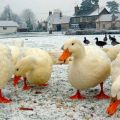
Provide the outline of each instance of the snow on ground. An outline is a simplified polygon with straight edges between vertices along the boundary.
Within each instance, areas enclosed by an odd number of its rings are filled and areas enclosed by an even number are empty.
[[[78,100],[69,100],[68,97],[74,93],[75,89],[69,84],[67,71],[68,67],[67,65],[54,65],[52,75],[48,87],[40,87],[34,86],[31,90],[27,91],[22,91],[22,80],[19,84],[17,88],[14,88],[12,84],[12,80],[9,81],[7,85],[4,89],[3,91],[6,97],[13,99],[11,104],[0,104],[0,120],[116,120],[120,119],[120,111],[117,112],[114,116],[110,117],[105,113],[106,108],[109,104],[109,100],[97,100],[92,98],[92,96],[97,94],[99,92],[100,88],[99,86],[83,91],[82,92],[83,95],[87,97],[88,98],[82,101]],[[59,50],[63,44],[65,40],[69,39],[70,38],[76,38],[82,41],[83,41],[84,36],[86,36],[92,43],[93,44],[95,43],[94,39],[96,36],[101,40],[102,40],[104,36],[102,35],[92,35],[75,36],[53,35],[47,36],[49,35],[42,35],[44,36],[30,37],[12,38],[8,38],[0,39],[0,42],[7,44],[11,44],[11,41],[15,39],[20,40],[24,40],[25,44],[25,46],[32,47],[36,47],[41,48],[45,50],[51,50],[55,49]],[[111,81],[110,76],[105,82],[105,84],[104,89],[106,94],[110,95],[110,91]],[[18,109],[22,107],[32,108],[34,110],[28,111],[22,111]],[[116,37],[119,42],[120,35],[116,35]],[[37,92],[38,94],[35,93]]]

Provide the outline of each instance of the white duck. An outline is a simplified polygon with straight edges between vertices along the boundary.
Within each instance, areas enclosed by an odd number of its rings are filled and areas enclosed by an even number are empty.
[[[51,75],[52,67],[52,63],[53,65],[52,59],[48,53],[40,49],[36,48],[30,48],[25,51],[24,56],[21,60],[18,61],[15,68],[16,68],[15,75],[18,76],[26,76],[26,78],[24,82],[24,87],[22,88],[27,89],[28,86],[27,86],[25,82],[26,80],[26,79],[31,83],[37,85],[42,85],[47,83]],[[18,81],[19,77],[18,77],[14,80],[17,81]]]
[[[80,42],[80,41],[73,39],[66,41],[63,46],[64,50],[63,54],[60,56],[59,60],[63,61],[67,59],[69,56],[73,56],[73,59],[71,63],[70,61],[69,76],[69,80],[72,86],[78,89],[76,94],[75,95],[70,97],[72,99],[81,99],[85,98],[80,94],[79,90],[83,90],[89,88],[94,87],[99,84],[101,85],[101,91],[99,95],[95,96],[96,98],[100,99],[105,98],[109,98],[108,96],[104,94],[103,89],[103,81],[109,76],[110,72],[110,64],[111,64],[110,60],[106,54],[99,48],[95,46],[88,46],[84,47]]]
[[[12,61],[14,65],[15,66],[17,62],[18,61],[22,58],[25,50],[24,45],[24,41],[20,39],[16,39],[12,41],[12,45],[10,46],[9,47],[11,51],[12,57]],[[15,82],[15,79],[13,85],[16,86],[17,81],[19,79],[20,78],[14,75],[12,76],[14,77],[12,78],[17,79]],[[24,81],[26,84],[26,79]]]
[[[12,75],[14,72],[14,67],[12,62],[12,58],[10,49],[6,46],[2,44],[0,44],[0,69],[1,67],[0,74],[0,103],[9,103],[12,101],[10,100],[9,99],[4,97],[2,94],[2,88],[4,88],[7,82],[12,76]]]
[[[119,53],[120,51],[120,44],[119,44],[117,45],[116,45],[112,47],[107,48],[103,48],[103,50],[107,53],[108,57],[112,60],[111,61],[115,60],[115,59]]]
[[[120,53],[119,53],[116,59],[112,62],[111,69],[112,84],[111,89],[111,94],[112,98],[109,106],[107,109],[107,112],[109,115],[113,115],[117,110],[118,106],[120,103]]]
[[[49,55],[52,57],[53,63],[54,65],[59,64],[68,64],[72,59],[73,58],[69,58],[65,61],[59,61],[58,58],[62,53],[62,50],[53,49],[55,50],[48,51]]]
[[[24,48],[23,50],[24,45],[24,41],[20,40],[16,40],[12,41],[12,46],[9,46],[10,50],[11,50],[12,58],[14,65],[16,64],[18,60],[22,57],[23,53]]]

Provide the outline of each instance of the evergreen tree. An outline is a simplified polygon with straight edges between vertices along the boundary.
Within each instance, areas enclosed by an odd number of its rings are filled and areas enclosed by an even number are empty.
[[[81,11],[91,10],[92,9],[94,5],[93,5],[91,0],[82,0],[82,2],[80,8]]]
[[[112,14],[117,13],[119,12],[119,4],[117,2],[113,1],[109,1],[109,3],[108,1],[106,6],[110,9],[110,13],[114,13]]]
[[[37,29],[35,29],[39,32],[43,31],[42,30],[42,26],[40,22],[38,21],[37,25]]]
[[[94,6],[97,5],[98,5],[99,0],[82,0],[82,2],[80,8],[81,11],[88,11],[94,9]]]
[[[32,32],[33,30],[33,24],[31,22],[30,17],[26,22],[28,30],[28,32]]]
[[[92,0],[90,1],[94,4],[98,4],[99,0]]]

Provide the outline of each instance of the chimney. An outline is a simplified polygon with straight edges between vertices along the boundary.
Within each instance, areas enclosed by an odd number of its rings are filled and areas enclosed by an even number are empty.
[[[62,16],[62,12],[60,12],[60,19]]]
[[[79,9],[78,5],[76,6],[75,7],[75,15],[77,15],[79,11]]]
[[[49,16],[53,14],[51,13],[53,12],[49,11]]]

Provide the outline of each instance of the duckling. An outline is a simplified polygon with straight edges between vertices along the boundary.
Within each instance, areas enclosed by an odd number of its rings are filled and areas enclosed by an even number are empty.
[[[26,78],[31,84],[38,85],[43,85],[47,83],[51,75],[52,67],[53,63],[52,59],[49,54],[45,51],[42,50],[38,48],[31,48],[25,51],[27,52],[24,53],[24,57],[18,61],[16,65],[15,66],[16,69],[15,74],[17,78],[14,79],[14,81],[17,81],[18,83],[19,77],[20,76],[26,76]],[[16,82],[14,83],[18,84]],[[27,87],[26,84],[25,87]],[[27,89],[25,88],[24,88],[25,90]]]
[[[107,43],[103,41],[98,41],[98,37],[95,38],[96,42],[96,45],[102,47],[106,45]]]
[[[101,91],[100,94],[96,95],[95,98],[101,99],[105,98],[107,99],[110,97],[106,95],[105,95],[103,91],[103,81],[109,76],[110,72],[110,67],[111,63],[109,58],[108,57],[102,49],[101,49],[96,46],[83,46],[80,41],[73,39],[69,39],[71,40],[67,40],[64,44],[64,50],[63,54],[59,57],[59,60],[63,61],[67,59],[68,57],[72,56],[73,58],[71,62],[70,61],[69,72],[69,81],[73,87],[74,87],[77,89],[77,93],[69,98],[74,99],[84,99],[85,97],[80,94],[80,90],[84,90],[89,88],[97,86],[99,83],[101,87]]]

